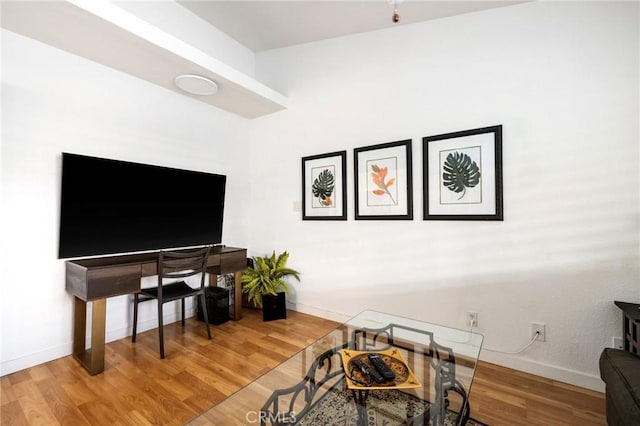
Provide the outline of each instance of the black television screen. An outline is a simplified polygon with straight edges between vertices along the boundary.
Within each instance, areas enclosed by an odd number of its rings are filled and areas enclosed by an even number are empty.
[[[226,176],[73,154],[62,153],[62,173],[59,245],[59,258],[67,258],[215,244],[221,243],[225,192]]]

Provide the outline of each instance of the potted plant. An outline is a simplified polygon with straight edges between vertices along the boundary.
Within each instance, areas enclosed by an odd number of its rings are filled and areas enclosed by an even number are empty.
[[[249,302],[252,302],[259,307],[263,307],[263,320],[267,321],[286,318],[286,302],[285,295],[289,295],[289,286],[285,278],[290,276],[300,281],[299,272],[286,266],[290,254],[286,251],[276,256],[274,250],[271,256],[257,257],[253,257],[253,267],[248,268],[243,274],[241,279],[242,287],[242,291],[248,295]]]

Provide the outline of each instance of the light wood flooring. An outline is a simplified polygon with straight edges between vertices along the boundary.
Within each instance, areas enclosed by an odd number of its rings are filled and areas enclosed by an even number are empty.
[[[159,360],[156,329],[140,334],[135,345],[128,338],[112,342],[106,346],[106,371],[92,377],[70,356],[1,377],[1,425],[137,425],[153,424],[182,425],[333,329],[338,324],[328,320],[290,311],[286,320],[262,322],[260,310],[244,310],[243,320],[229,322],[212,328],[213,340],[207,340],[203,324],[191,318],[184,329],[177,323],[165,327],[166,360]],[[507,425],[606,425],[604,394],[482,362],[477,370],[470,398],[473,418],[493,426]]]

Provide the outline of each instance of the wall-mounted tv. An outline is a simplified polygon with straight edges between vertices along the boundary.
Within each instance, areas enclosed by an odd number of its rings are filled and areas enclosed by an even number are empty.
[[[63,152],[59,241],[59,258],[69,258],[216,244],[221,243],[225,194],[226,176],[73,154]]]

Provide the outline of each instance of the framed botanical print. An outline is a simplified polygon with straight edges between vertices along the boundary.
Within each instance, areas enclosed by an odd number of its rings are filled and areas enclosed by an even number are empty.
[[[423,138],[423,158],[424,220],[503,220],[502,167],[502,125],[431,136]]]
[[[412,185],[412,147],[411,140],[400,141],[369,146],[354,149],[355,213],[355,220],[413,220]]]
[[[310,156],[302,158],[302,202],[303,220],[347,220],[346,207],[346,151],[340,151],[331,153]]]

